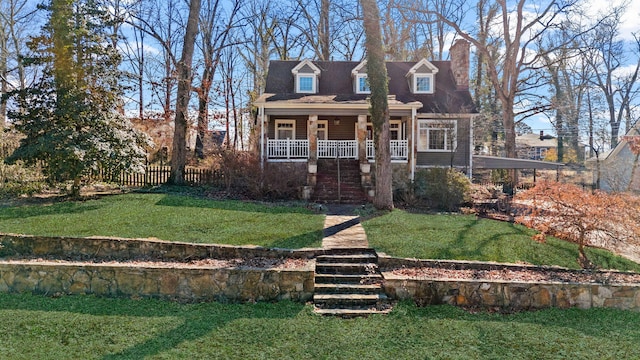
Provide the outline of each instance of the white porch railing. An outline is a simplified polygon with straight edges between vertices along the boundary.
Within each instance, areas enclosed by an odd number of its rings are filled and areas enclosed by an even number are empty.
[[[309,155],[309,144],[308,140],[293,140],[289,139],[283,140],[275,140],[269,139],[267,142],[267,157],[270,159],[307,159]]]
[[[390,140],[390,156],[392,161],[408,161],[408,140]],[[366,145],[367,153],[367,157],[370,161],[375,159],[375,149],[373,140],[367,140],[367,147]]]
[[[267,158],[275,160],[301,160],[308,159],[309,155],[309,140],[293,140],[289,139],[283,140],[278,140],[268,139],[267,144]],[[318,158],[358,159],[358,145],[357,140],[318,140]],[[392,161],[408,161],[408,140],[390,140],[390,152]],[[374,140],[367,140],[366,145],[366,154],[368,160],[375,160]]]
[[[331,158],[354,159],[358,159],[358,148],[356,140],[318,140],[318,158]]]

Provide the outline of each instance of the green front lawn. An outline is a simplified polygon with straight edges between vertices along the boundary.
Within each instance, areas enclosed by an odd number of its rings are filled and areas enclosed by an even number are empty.
[[[97,200],[56,202],[48,205],[26,205],[0,208],[0,232],[56,236],[110,236],[130,238],[146,238],[151,237],[169,241],[242,245],[254,245],[283,248],[320,247],[324,217],[302,207],[253,204],[239,201],[218,201],[173,194],[128,194],[103,197]]]
[[[58,236],[110,236],[132,238],[157,238],[162,240],[239,245],[254,245],[284,248],[321,247],[324,215],[314,213],[303,207],[262,204],[228,200],[220,201],[175,194],[126,194],[85,201],[68,201],[34,205],[0,207],[0,232]],[[523,262],[539,265],[554,265],[578,269],[576,245],[550,237],[545,245],[531,240],[533,231],[522,226],[465,215],[412,214],[400,209],[362,222],[371,246],[392,256],[428,259],[476,260],[514,263]],[[605,251],[589,249],[590,259],[601,268],[640,271],[639,265]]]
[[[640,313],[608,309],[577,310],[547,310],[506,315],[481,313],[473,314],[448,306],[416,307],[406,303],[398,305],[390,315],[348,320],[316,316],[310,306],[288,302],[248,304],[230,304],[210,303],[186,305],[163,301],[110,299],[81,296],[70,296],[53,299],[39,296],[0,294],[0,358],[5,359],[327,359],[626,359],[640,355]]]
[[[520,225],[485,219],[480,219],[473,215],[457,215],[413,214],[398,209],[392,212],[363,222],[370,245],[379,251],[393,256],[424,259],[442,259],[487,261],[513,263],[523,262],[538,265],[553,265],[579,269],[577,245],[549,237],[544,245],[531,240],[534,231]],[[626,270],[640,272],[640,265],[606,251],[595,249],[587,249],[588,256],[599,268]]]

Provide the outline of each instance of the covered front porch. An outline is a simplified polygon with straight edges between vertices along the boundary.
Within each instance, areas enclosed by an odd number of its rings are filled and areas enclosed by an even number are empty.
[[[370,122],[368,114],[358,114],[306,115],[290,114],[274,115],[265,116],[263,139],[263,159],[270,162],[281,162],[294,161],[314,163],[317,159],[353,159],[358,160],[362,163],[370,163],[375,161],[375,149],[373,137],[373,128]],[[392,162],[405,163],[409,162],[411,154],[411,126],[413,117],[410,111],[399,115],[392,116],[390,120],[390,153]]]

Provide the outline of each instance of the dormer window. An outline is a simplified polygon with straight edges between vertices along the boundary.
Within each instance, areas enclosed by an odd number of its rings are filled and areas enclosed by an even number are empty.
[[[321,73],[320,69],[309,60],[308,59],[300,62],[297,66],[292,69],[292,73],[294,76],[295,85],[295,89],[296,93],[304,93],[313,94],[318,92],[318,79]]]
[[[433,89],[432,85],[434,76],[431,74],[414,74],[414,86],[413,93],[433,93]]]
[[[353,89],[356,94],[369,94],[371,91],[367,75],[367,70],[366,65],[368,61],[364,60],[355,67],[351,72],[353,79]]]
[[[435,74],[437,74],[439,69],[425,59],[422,59],[413,66],[406,75],[412,92],[416,94],[430,94],[434,93],[435,87]]]
[[[297,86],[296,91],[298,93],[315,93],[316,85],[316,81],[315,76],[311,75],[302,74],[298,74],[296,82]]]
[[[368,76],[365,74],[358,74],[360,75],[357,75],[356,87],[357,85],[356,93],[361,94],[369,94],[371,91],[368,79]]]

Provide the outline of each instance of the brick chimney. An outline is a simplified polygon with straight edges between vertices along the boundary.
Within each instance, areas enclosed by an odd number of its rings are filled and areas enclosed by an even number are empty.
[[[451,47],[449,51],[451,62],[451,70],[455,79],[457,90],[465,90],[469,88],[470,51],[470,46],[469,42],[463,39],[458,39]]]

